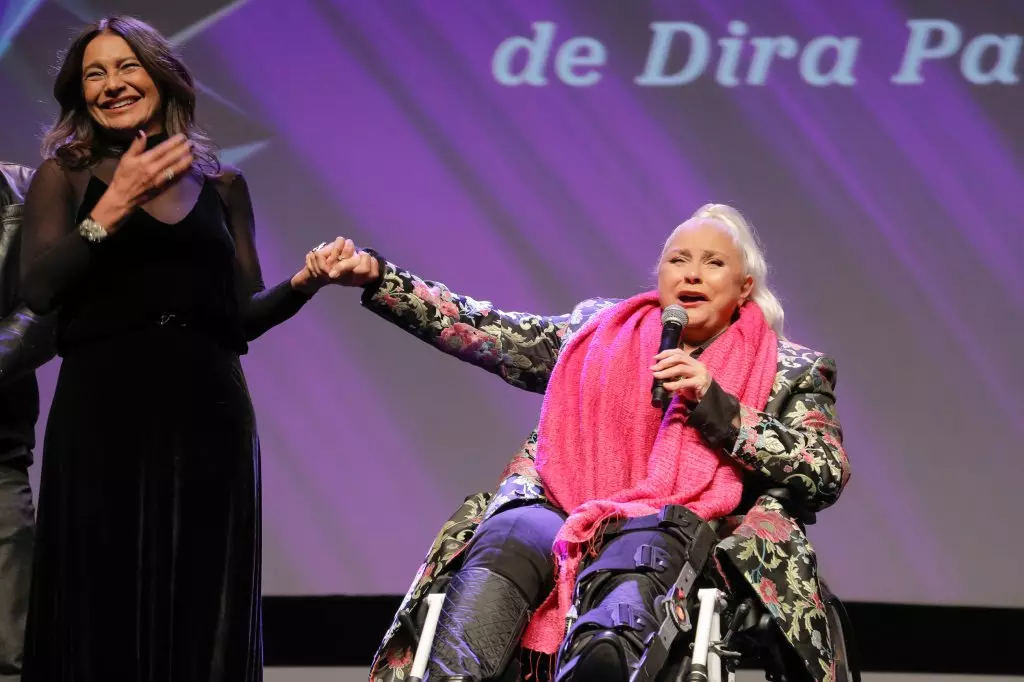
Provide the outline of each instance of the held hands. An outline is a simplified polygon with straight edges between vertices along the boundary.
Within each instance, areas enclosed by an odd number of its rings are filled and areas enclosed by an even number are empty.
[[[655,356],[655,363],[651,368],[656,379],[662,379],[664,388],[673,393],[678,393],[685,400],[692,403],[701,401],[711,384],[712,378],[706,366],[681,349],[677,348],[661,352]]]
[[[110,232],[116,229],[116,225],[136,208],[142,205],[191,168],[194,161],[191,143],[184,135],[179,134],[146,151],[146,135],[140,132],[120,159],[108,189],[92,213],[92,217]]]
[[[352,287],[361,287],[378,278],[380,274],[377,259],[367,252],[356,249],[352,240],[339,237],[330,243],[322,244],[307,254],[305,266],[292,280],[293,287],[311,293],[328,284],[333,284]]]

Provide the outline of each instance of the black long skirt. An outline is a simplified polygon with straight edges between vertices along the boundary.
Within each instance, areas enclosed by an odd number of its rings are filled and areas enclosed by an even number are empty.
[[[155,329],[81,349],[64,358],[45,434],[38,512],[37,541],[26,642],[24,682],[250,682],[263,679],[260,604],[261,548],[259,447],[251,401],[237,355],[223,350],[207,337],[185,329]]]

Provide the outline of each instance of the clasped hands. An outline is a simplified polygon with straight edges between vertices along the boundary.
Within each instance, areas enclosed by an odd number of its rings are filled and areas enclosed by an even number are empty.
[[[711,374],[705,365],[680,348],[676,348],[660,352],[654,357],[655,361],[651,368],[655,378],[663,381],[663,385],[666,390],[678,394],[686,401],[690,403],[698,403],[704,397],[712,382]]]
[[[332,242],[323,243],[306,254],[304,268],[293,278],[292,283],[295,288],[311,293],[326,285],[331,284],[353,287],[361,287],[379,277],[380,271],[377,259],[368,252],[357,249],[352,240],[339,237]]]
[[[358,250],[352,240],[339,237],[332,242],[322,244],[306,254],[305,266],[292,282],[305,291],[314,291],[328,284],[355,287],[360,287],[378,278],[380,274],[378,260],[366,251]],[[680,394],[683,399],[695,404],[704,397],[712,382],[712,378],[706,366],[683,350],[677,348],[661,352],[655,356],[651,370],[655,378],[661,379],[666,390]]]

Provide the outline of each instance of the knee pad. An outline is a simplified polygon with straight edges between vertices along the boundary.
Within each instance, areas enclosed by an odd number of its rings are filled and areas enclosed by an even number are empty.
[[[578,576],[573,605],[580,617],[572,626],[558,654],[556,682],[628,682],[661,624],[664,614],[660,606],[665,596],[687,566],[700,556],[698,562],[702,566],[713,545],[714,534],[702,520],[684,507],[669,505],[658,514],[627,520],[605,534],[600,554]]]
[[[627,682],[638,664],[648,637],[656,631],[659,624],[653,614],[641,604],[619,603],[602,603],[591,609],[582,617],[574,623],[558,654],[556,681],[561,682]]]
[[[655,528],[608,537],[600,555],[579,574],[574,599],[574,607],[580,616],[573,624],[559,652],[556,677],[558,682],[627,682],[639,662],[648,638],[656,632],[660,624],[655,605],[671,584],[683,561],[681,547],[677,548]]]

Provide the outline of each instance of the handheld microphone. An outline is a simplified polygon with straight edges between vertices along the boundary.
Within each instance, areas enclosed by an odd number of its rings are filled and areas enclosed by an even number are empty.
[[[682,331],[688,322],[688,315],[684,308],[676,303],[665,307],[662,316],[663,329],[658,353],[678,347]],[[672,394],[664,389],[662,380],[655,379],[652,386],[652,406],[663,409],[669,404]]]

